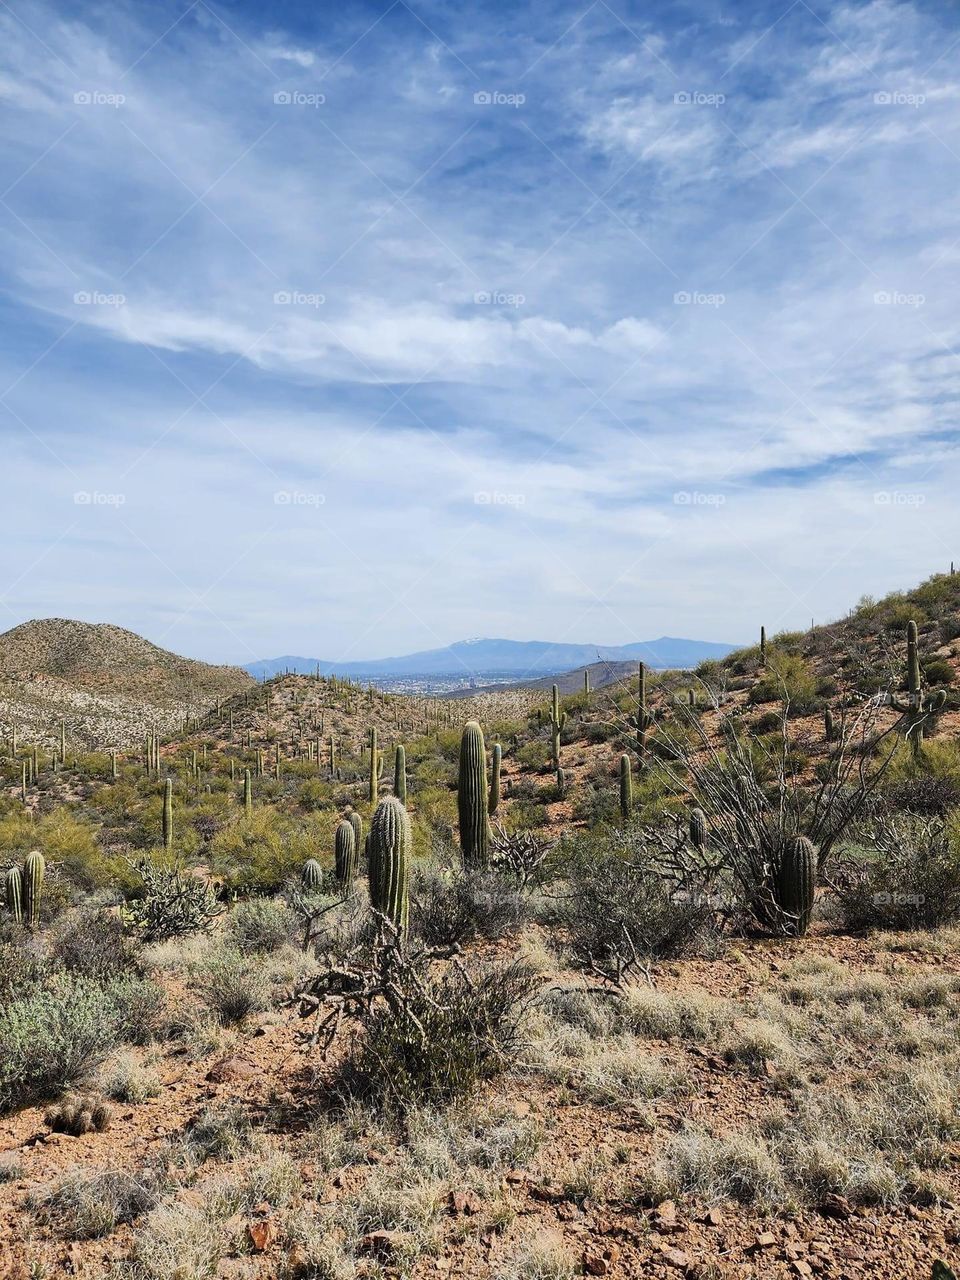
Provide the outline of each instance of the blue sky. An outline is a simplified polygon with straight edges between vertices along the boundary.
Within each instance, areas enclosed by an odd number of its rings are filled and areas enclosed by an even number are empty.
[[[117,622],[189,655],[241,662],[288,651],[339,660],[404,652],[478,634],[620,643],[668,634],[733,641],[842,614],[860,595],[908,585],[960,558],[956,532],[960,176],[960,8],[926,3],[619,3],[281,5],[163,4],[55,6],[12,0],[0,8],[0,325],[0,418],[7,485],[0,559],[0,625],[49,615]]]

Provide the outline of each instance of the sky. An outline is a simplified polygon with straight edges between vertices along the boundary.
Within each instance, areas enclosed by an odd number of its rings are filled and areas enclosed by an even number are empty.
[[[402,653],[479,635],[616,644],[668,635],[736,642],[841,616],[862,596],[908,586],[960,559],[957,535],[960,251],[960,12],[957,2],[610,2],[258,4],[192,2],[64,5],[2,0],[0,15],[0,391],[5,536],[0,541],[0,628],[49,615],[117,623],[188,656],[241,663],[288,652],[338,661]]]

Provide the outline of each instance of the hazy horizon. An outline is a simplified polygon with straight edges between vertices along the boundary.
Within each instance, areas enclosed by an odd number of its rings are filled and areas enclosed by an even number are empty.
[[[0,148],[4,344],[0,364],[8,497],[0,576],[0,630],[37,616],[115,622],[181,654],[240,665],[287,653],[350,661],[434,649],[474,635],[618,645],[666,635],[727,643],[841,617],[861,596],[912,585],[955,560],[956,443],[959,111],[956,15],[928,3],[583,4],[481,5],[462,15],[439,3],[359,3],[336,13],[300,4],[119,3],[86,12],[42,0],[0,8],[0,82],[8,123]]]

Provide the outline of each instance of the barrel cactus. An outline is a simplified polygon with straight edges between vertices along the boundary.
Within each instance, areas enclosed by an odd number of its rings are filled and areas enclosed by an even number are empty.
[[[344,893],[350,892],[357,868],[358,854],[355,831],[351,822],[345,818],[338,823],[335,833],[335,872],[337,880]]]
[[[488,814],[488,794],[485,747],[482,729],[477,721],[469,721],[464,728],[461,739],[457,793],[460,843],[464,864],[468,869],[483,869],[488,865],[490,836]]]
[[[774,895],[777,906],[782,914],[787,931],[798,936],[807,932],[814,904],[817,869],[817,856],[815,847],[807,837],[796,836],[787,840],[782,851],[774,882]]]
[[[301,874],[301,882],[304,889],[312,893],[320,891],[323,880],[323,872],[320,864],[316,859],[310,858],[304,864]]]
[[[412,842],[410,821],[406,809],[395,796],[387,796],[379,803],[374,814],[369,835],[368,874],[371,903],[375,911],[390,920],[396,929],[403,932],[407,929],[409,913],[409,864]]]
[[[39,927],[41,902],[45,873],[45,859],[40,851],[31,851],[25,860],[23,872],[23,887],[24,911],[29,928],[34,931]]]
[[[12,867],[5,874],[5,901],[7,910],[15,923],[22,924],[23,920],[23,876],[20,868]]]

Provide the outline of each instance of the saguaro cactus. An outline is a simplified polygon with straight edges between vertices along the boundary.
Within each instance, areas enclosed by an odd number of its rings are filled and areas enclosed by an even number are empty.
[[[946,701],[946,694],[944,690],[924,696],[921,686],[921,673],[919,659],[917,625],[913,619],[907,623],[907,700],[892,698],[891,705],[904,716],[906,726],[905,735],[910,741],[915,755],[921,755],[925,724],[928,719],[943,709]]]
[[[301,874],[301,882],[304,889],[309,892],[317,892],[321,887],[323,879],[322,869],[318,861],[312,858],[304,863]]]
[[[370,764],[368,801],[372,806],[376,804],[378,795],[379,781],[383,771],[384,763],[378,747],[378,738],[376,726],[370,728],[369,733]]]
[[[245,816],[250,817],[252,813],[252,782],[251,771],[248,767],[244,772],[244,784],[243,799]]]
[[[164,785],[162,812],[162,835],[163,845],[166,850],[171,850],[173,842],[173,783],[171,778],[166,778]]]
[[[464,728],[461,739],[457,793],[460,844],[465,867],[472,869],[484,869],[489,863],[489,846],[488,793],[484,736],[478,721],[469,721]]]
[[[584,694],[588,696],[591,693],[589,668],[584,668]]]
[[[344,895],[350,891],[357,870],[358,852],[355,830],[349,819],[344,818],[338,823],[335,833],[335,873]]]
[[[488,811],[491,816],[496,814],[499,807],[500,797],[502,750],[501,744],[495,743],[492,750],[492,763],[489,796]]]
[[[6,909],[16,924],[23,924],[23,876],[20,868],[12,867],[6,872],[4,884]]]
[[[28,927],[32,930],[39,928],[41,902],[45,873],[45,861],[40,851],[32,851],[26,857],[23,873],[23,886],[24,910]]]
[[[636,720],[637,742],[637,753],[641,765],[645,764],[649,735],[653,720],[647,708],[646,683],[646,668],[644,662],[638,662],[638,708]]]
[[[787,841],[782,851],[774,882],[774,896],[789,932],[801,936],[807,931],[814,903],[817,868],[817,853],[812,843],[807,837],[795,836]]]
[[[355,810],[350,808],[347,812],[346,816],[354,830],[355,836],[355,843],[358,855],[362,847],[366,853],[366,848],[363,833],[363,821],[361,815]]]
[[[619,794],[621,815],[625,819],[630,819],[633,804],[632,783],[632,772],[630,759],[628,753],[623,753],[620,758],[620,764],[619,768],[620,780]]]
[[[561,733],[566,721],[566,713],[560,710],[558,686],[554,683],[552,690],[550,721],[553,766],[556,771],[560,768],[560,741]]]
[[[395,751],[395,761],[393,791],[397,798],[405,805],[407,797],[405,749],[402,744],[398,744]]]
[[[828,706],[824,711],[824,735],[827,742],[833,741],[835,734],[835,727],[833,714],[831,709]]]
[[[701,851],[706,847],[707,827],[706,817],[702,809],[695,808],[690,812],[689,823],[689,830],[690,842],[696,850]]]
[[[765,626],[762,625],[760,631],[760,660],[765,665],[767,648]]]
[[[408,926],[409,908],[409,859],[412,842],[410,822],[405,808],[395,796],[387,796],[378,805],[373,817],[369,838],[368,872],[371,903],[374,909],[389,919],[398,930],[405,932]]]

